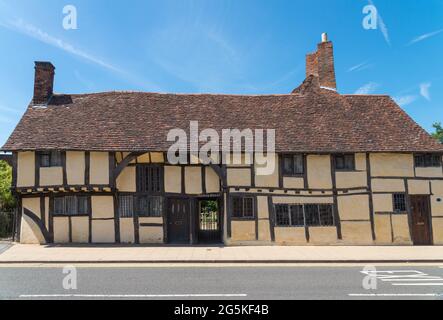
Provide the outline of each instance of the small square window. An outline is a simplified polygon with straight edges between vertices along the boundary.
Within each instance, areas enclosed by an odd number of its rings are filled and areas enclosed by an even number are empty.
[[[402,212],[406,212],[406,198],[405,194],[401,193],[397,193],[399,194],[393,194],[393,200],[394,212],[398,213]]]
[[[61,167],[62,165],[62,152],[58,151],[49,151],[47,152],[40,152],[38,155],[40,159],[40,167]]]
[[[282,167],[283,165],[282,171],[284,176],[293,176],[300,175],[304,174],[304,156],[301,154],[297,154],[293,155],[283,155],[282,158]]]
[[[355,170],[355,155],[353,154],[342,154],[338,155],[335,155],[335,168],[336,170],[351,171]]]
[[[254,198],[250,197],[234,197],[233,200],[233,206],[232,204],[233,209],[232,216],[236,218],[251,218],[255,217],[254,206]]]

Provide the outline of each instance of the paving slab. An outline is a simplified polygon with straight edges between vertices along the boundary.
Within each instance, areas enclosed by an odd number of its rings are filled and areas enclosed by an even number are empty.
[[[63,263],[67,262],[80,263],[204,263],[326,263],[406,262],[417,263],[424,262],[443,263],[443,246],[415,247],[409,246],[393,247],[357,246],[317,247],[311,246],[307,247],[291,246],[232,246],[226,247],[214,246],[207,247],[199,246],[195,247],[187,246],[127,246],[105,245],[82,246],[64,245],[30,245],[16,244],[8,247],[2,252],[0,243],[0,263]]]

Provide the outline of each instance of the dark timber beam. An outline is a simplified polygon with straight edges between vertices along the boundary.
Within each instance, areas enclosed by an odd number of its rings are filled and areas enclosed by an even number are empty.
[[[222,167],[211,163],[210,166],[216,173],[219,177],[222,182],[224,187],[227,185],[226,170],[222,170],[224,169]]]
[[[142,155],[146,153],[144,152],[133,152],[126,156],[117,166],[114,170],[113,180],[114,178],[115,182],[119,176],[122,172],[133,160]]]

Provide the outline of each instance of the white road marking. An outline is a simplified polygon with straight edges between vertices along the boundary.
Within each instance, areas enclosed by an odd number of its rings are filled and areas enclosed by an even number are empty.
[[[443,279],[439,278],[433,278],[425,279],[427,278],[422,279],[418,278],[419,279],[384,279],[381,281],[388,282],[414,282],[414,281],[418,282],[433,281],[443,281]]]
[[[247,294],[37,294],[33,295],[20,295],[19,298],[166,298],[170,297],[172,298],[195,297],[202,297],[200,298],[209,297],[247,297]]]
[[[389,283],[393,286],[443,286],[443,278],[439,276],[432,276],[420,271],[414,270],[386,270],[382,271],[378,270],[376,271],[361,271],[361,273],[371,276],[378,280],[381,280],[382,282]]]
[[[392,283],[393,286],[443,286],[443,283]]]
[[[403,294],[348,294],[348,296],[353,297],[439,297],[443,296],[442,294],[435,293],[421,294],[405,293]]]

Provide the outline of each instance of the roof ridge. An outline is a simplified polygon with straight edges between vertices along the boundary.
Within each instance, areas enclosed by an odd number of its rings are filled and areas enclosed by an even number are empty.
[[[159,92],[132,91],[102,91],[104,92],[82,93],[54,93],[54,96],[67,96],[65,95],[74,96],[85,96],[115,94],[146,94],[155,95],[188,96],[217,96],[238,97],[261,97],[284,96],[297,96],[297,94],[286,93],[278,94],[235,94],[213,93],[181,93]]]

